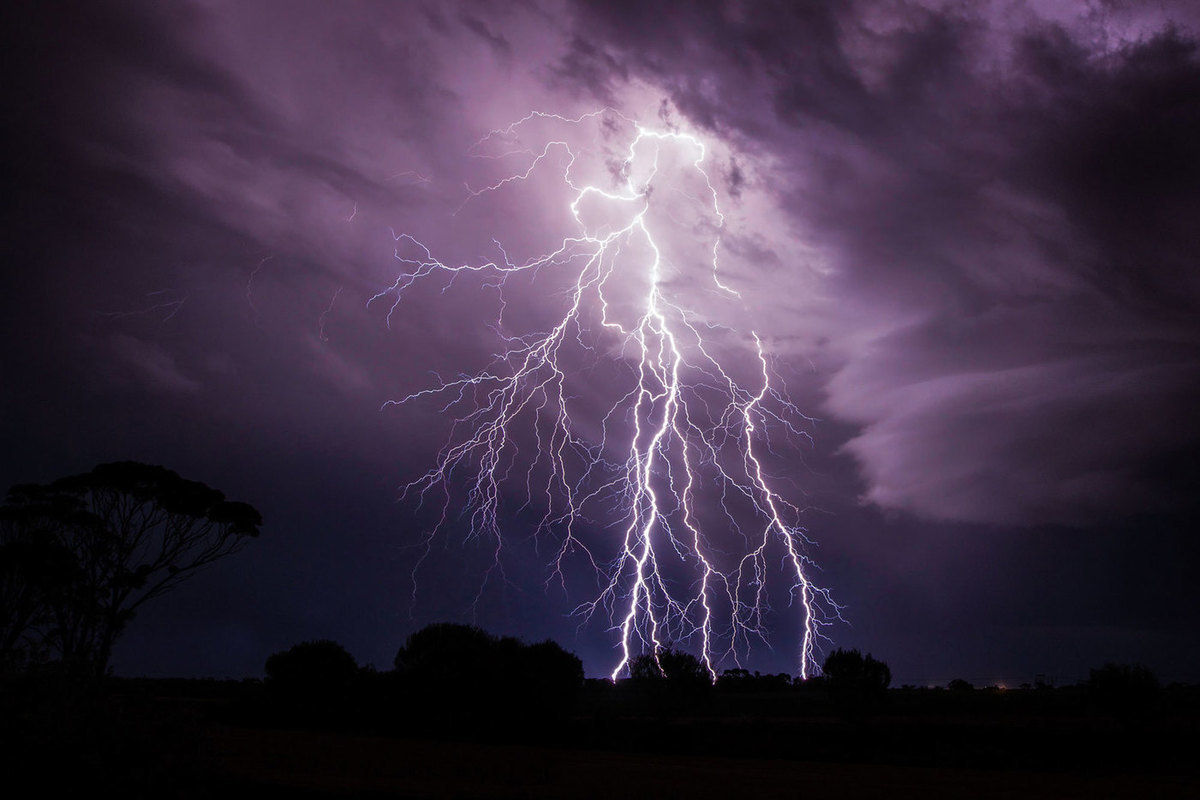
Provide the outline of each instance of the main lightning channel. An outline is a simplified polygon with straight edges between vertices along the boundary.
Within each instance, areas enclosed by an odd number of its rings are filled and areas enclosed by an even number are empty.
[[[735,375],[746,357],[726,358],[708,335],[715,327],[671,293],[662,235],[652,223],[652,211],[676,193],[703,207],[714,240],[707,269],[718,292],[740,301],[740,295],[721,280],[718,256],[726,221],[706,164],[707,146],[698,136],[675,129],[652,130],[610,108],[573,118],[535,112],[478,140],[473,156],[495,142],[506,146],[498,157],[525,157],[525,167],[481,189],[471,189],[456,214],[473,200],[528,180],[559,157],[575,230],[548,252],[517,264],[497,241],[498,258],[480,263],[447,264],[409,233],[394,234],[401,271],[370,303],[391,298],[388,323],[410,286],[439,274],[450,279],[473,272],[501,294],[496,330],[504,346],[483,371],[441,382],[384,405],[402,405],[424,398],[437,398],[454,420],[451,437],[430,469],[403,489],[423,499],[435,491],[443,497],[440,520],[425,535],[426,548],[450,521],[455,475],[468,474],[464,513],[472,536],[491,539],[499,570],[504,547],[500,511],[504,485],[514,480],[523,423],[532,428],[534,447],[524,487],[525,505],[545,508],[535,533],[557,536],[550,578],[565,585],[567,562],[580,554],[599,579],[596,596],[575,609],[585,620],[603,612],[616,636],[618,657],[610,677],[618,679],[642,652],[657,656],[682,642],[694,647],[713,681],[726,658],[736,664],[754,641],[766,641],[767,579],[774,552],[791,578],[790,600],[798,609],[800,629],[799,674],[806,679],[817,667],[818,645],[841,612],[826,590],[814,584],[801,509],[773,489],[762,454],[771,451],[770,428],[804,438],[807,419],[776,387],[761,336],[753,330],[747,349],[759,368],[751,386]],[[581,436],[572,417],[569,362],[574,354],[601,359],[592,324],[616,342],[616,361],[629,366],[631,383],[599,419],[599,435]],[[522,335],[504,334],[505,285],[512,276],[550,268],[571,276],[564,315],[546,331]],[[575,176],[580,151],[568,137],[549,139],[539,148],[522,145],[520,131],[532,123],[555,123],[571,131],[596,120],[629,136],[614,189]],[[596,528],[590,507],[614,505],[621,537],[615,555],[606,557],[586,531]],[[663,152],[688,154],[682,168],[700,181],[704,198],[665,184],[659,165]],[[589,227],[582,208],[595,200],[624,211],[624,225]],[[623,319],[614,287],[631,282],[644,287],[633,319]],[[718,542],[720,528],[742,544],[740,557]],[[682,582],[671,574],[685,565],[692,578]],[[546,476],[544,484],[532,485],[538,464]]]

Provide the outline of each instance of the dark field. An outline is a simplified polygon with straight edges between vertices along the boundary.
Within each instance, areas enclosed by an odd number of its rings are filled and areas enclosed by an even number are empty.
[[[1196,797],[1200,783],[1194,775],[1118,774],[1010,771],[765,759],[630,753],[517,745],[416,741],[299,731],[225,729],[212,732],[215,754],[226,779],[243,787],[256,786],[282,797],[292,789],[313,796],[346,797],[366,796],[507,798],[728,797],[847,797],[1100,798]]]
[[[847,713],[816,691],[668,693],[590,682],[571,713],[499,716],[456,704],[341,696],[336,703],[282,703],[259,682],[114,680],[99,694],[68,702],[36,700],[37,691],[6,690],[5,753],[14,759],[5,772],[14,780],[42,786],[49,794],[110,788],[129,797],[466,797],[470,798],[785,797],[1159,798],[1200,796],[1197,724],[1198,691],[1190,687],[1166,687],[1155,705],[1133,716],[1099,708],[1082,688],[1007,690],[890,690],[881,707]]]

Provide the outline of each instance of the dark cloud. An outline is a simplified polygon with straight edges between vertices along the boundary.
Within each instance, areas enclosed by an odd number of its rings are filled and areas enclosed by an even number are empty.
[[[828,385],[828,410],[862,428],[845,446],[862,464],[868,501],[938,519],[1010,523],[1064,522],[1082,524],[1147,510],[1168,511],[1190,504],[1197,487],[1160,479],[1165,467],[1200,451],[1200,427],[1193,412],[1200,369],[1197,280],[1200,131],[1200,61],[1192,34],[1164,17],[1139,21],[1138,38],[1121,39],[1121,6],[1104,19],[1048,20],[1029,8],[1003,24],[993,6],[951,10],[914,3],[782,4],[775,7],[686,3],[629,8],[592,4],[579,25],[593,35],[563,63],[583,84],[605,93],[625,77],[598,66],[604,58],[663,88],[690,119],[768,156],[778,165],[773,185],[794,223],[831,264],[827,299],[843,366]],[[687,33],[664,38],[661,17]]]
[[[507,58],[511,57],[513,53],[512,45],[505,37],[493,31],[491,27],[484,21],[468,14],[463,14],[461,18],[463,25],[470,31],[481,38],[500,56]]]
[[[428,470],[451,425],[437,402],[379,410],[384,402],[489,363],[498,315],[494,289],[464,280],[413,285],[391,312],[396,268],[394,234],[413,233],[444,259],[476,263],[498,257],[496,236],[514,259],[540,251],[568,218],[548,178],[464,204],[466,189],[511,174],[513,157],[480,157],[479,138],[534,109],[572,114],[636,102],[649,121],[704,130],[729,222],[720,273],[742,292],[742,307],[712,289],[708,271],[680,270],[670,290],[700,292],[704,321],[760,330],[801,409],[821,411],[798,455],[779,450],[771,470],[799,487],[824,575],[855,627],[832,632],[839,643],[887,653],[903,680],[988,679],[998,661],[1027,678],[1049,660],[1075,668],[1149,652],[1186,677],[1195,656],[1193,619],[1167,620],[1161,610],[1195,601],[1180,565],[1190,563],[1200,455],[1200,277],[1200,75],[1194,13],[1185,5],[1098,3],[1079,13],[1051,4],[769,3],[400,4],[380,2],[83,3],[6,9],[2,37],[15,75],[6,118],[7,266],[0,274],[0,426],[9,455],[0,465],[5,484],[50,479],[122,457],[162,463],[261,507],[268,523],[261,542],[143,615],[117,659],[121,670],[256,675],[266,654],[306,638],[338,637],[362,660],[386,666],[405,633],[433,619],[473,620],[504,633],[561,639],[601,674],[613,655],[604,625],[568,616],[590,586],[545,587],[545,542],[514,538],[505,582],[487,572],[491,550],[453,525],[412,582],[412,569],[432,509],[397,500],[399,486]],[[548,273],[512,291],[504,332],[524,333],[547,319],[562,287]],[[783,595],[771,617],[775,649],[753,667],[792,670],[796,641]],[[681,264],[710,247],[713,229],[681,212],[671,224],[698,234],[671,244]],[[599,124],[597,161],[619,165],[623,122],[613,114]],[[621,362],[577,373],[598,408],[623,370]],[[533,510],[511,513],[513,530],[531,530]],[[745,341],[726,331],[713,338],[731,351]],[[1085,532],[1044,525],[1114,523]]]

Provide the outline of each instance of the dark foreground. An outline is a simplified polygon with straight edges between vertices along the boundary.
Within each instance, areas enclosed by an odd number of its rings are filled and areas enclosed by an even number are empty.
[[[431,742],[301,731],[227,729],[213,732],[216,761],[225,785],[266,797],[535,798],[774,798],[797,797],[880,798],[1178,798],[1200,796],[1200,783],[1195,776],[1004,771],[673,755],[638,755],[626,753],[493,744]]]
[[[570,712],[484,714],[461,705],[422,705],[411,695],[402,703],[356,704],[352,697],[316,704],[274,697],[257,682],[175,681],[114,681],[80,695],[38,693],[37,687],[5,687],[2,796],[15,786],[34,786],[45,796],[115,794],[119,797],[502,798],[771,798],[792,797],[1149,798],[1200,797],[1198,695],[1191,686],[1167,690],[1156,707],[1131,716],[1095,708],[1084,694],[1071,690],[976,691],[967,693],[893,690],[881,706],[847,712],[818,695],[792,691],[661,695],[592,683]]]

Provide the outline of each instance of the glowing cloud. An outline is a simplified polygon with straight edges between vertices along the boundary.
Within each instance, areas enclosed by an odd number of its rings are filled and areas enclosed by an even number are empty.
[[[498,195],[549,173],[558,183],[571,230],[546,252],[514,261],[498,239],[494,260],[458,264],[441,260],[412,233],[395,234],[400,271],[393,284],[370,300],[391,303],[388,319],[417,281],[472,279],[497,290],[499,351],[487,368],[415,391],[388,406],[434,397],[456,422],[433,468],[405,488],[405,494],[442,496],[440,521],[427,533],[427,547],[460,508],[473,536],[492,541],[498,570],[505,541],[501,508],[509,492],[542,514],[535,533],[554,542],[550,579],[565,583],[564,571],[582,564],[596,575],[596,593],[576,608],[583,618],[604,617],[616,635],[618,655],[610,676],[618,678],[638,654],[683,644],[696,649],[713,679],[722,660],[738,663],[754,640],[767,640],[768,579],[786,579],[801,628],[799,670],[806,678],[817,666],[818,641],[840,612],[825,590],[814,584],[801,508],[778,492],[764,460],[774,439],[806,439],[808,419],[777,389],[766,347],[757,330],[740,334],[702,310],[697,301],[741,305],[740,295],[721,278],[721,239],[726,227],[703,138],[668,123],[654,129],[610,108],[571,118],[535,112],[480,139],[470,155],[521,164],[496,181],[469,191],[458,212],[486,195]],[[519,276],[556,285],[548,301],[563,298],[545,330],[512,330],[505,317],[509,284]]]

